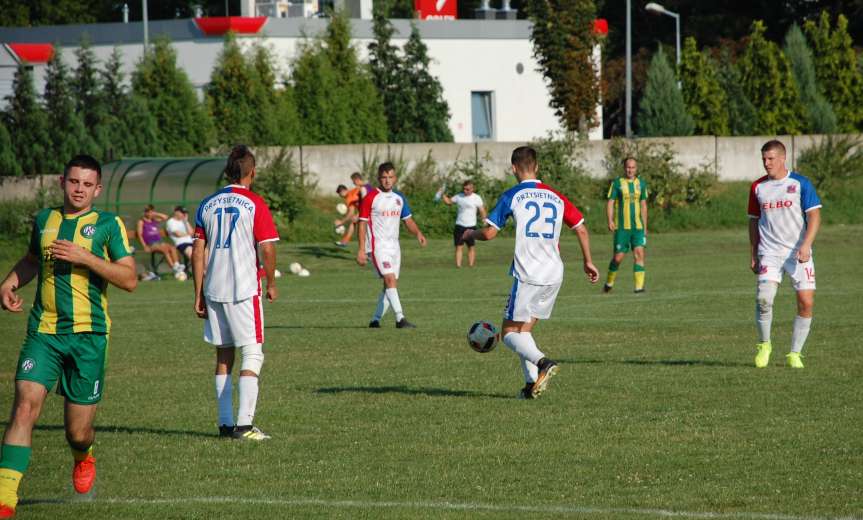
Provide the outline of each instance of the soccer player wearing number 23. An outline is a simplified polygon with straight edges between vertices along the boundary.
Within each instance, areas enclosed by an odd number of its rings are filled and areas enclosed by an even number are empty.
[[[756,322],[760,338],[755,359],[756,368],[767,367],[772,348],[770,335],[773,315],[773,302],[784,273],[790,277],[797,296],[797,315],[794,321],[791,342],[791,351],[785,358],[791,368],[803,368],[801,352],[810,330],[814,304],[815,282],[815,270],[812,255],[812,246],[821,222],[820,209],[822,205],[814,187],[807,178],[786,168],[786,149],[779,140],[771,140],[762,147],[762,163],[767,174],[753,183],[750,191],[748,213],[750,218],[749,231],[751,250],[751,268],[757,276],[756,311]]]
[[[526,383],[518,397],[529,399],[538,397],[545,389],[549,380],[558,370],[557,364],[540,351],[532,336],[532,329],[538,320],[549,318],[562,282],[564,268],[559,251],[560,234],[564,225],[576,232],[583,255],[583,268],[591,284],[599,280],[599,272],[592,262],[588,233],[582,214],[566,197],[537,179],[538,164],[535,149],[525,146],[514,149],[511,157],[512,169],[519,183],[504,193],[486,220],[488,226],[480,230],[465,231],[464,240],[473,238],[483,241],[493,239],[511,216],[516,224],[515,252],[510,272],[514,279],[506,306],[501,333],[503,342],[519,356]]]
[[[267,299],[271,302],[277,298],[275,279],[276,252],[274,243],[279,239],[269,208],[261,197],[249,190],[255,178],[255,158],[246,146],[240,145],[231,150],[224,173],[232,184],[203,200],[197,212],[193,258],[195,289],[195,314],[205,319],[204,340],[216,347],[215,386],[220,436],[253,441],[264,441],[270,437],[253,425],[259,389],[259,376],[263,363],[263,311],[261,297],[260,264],[267,279]],[[241,352],[242,363],[239,376],[239,405],[236,423],[234,422],[231,374],[237,347]],[[259,247],[262,263],[256,254]]]

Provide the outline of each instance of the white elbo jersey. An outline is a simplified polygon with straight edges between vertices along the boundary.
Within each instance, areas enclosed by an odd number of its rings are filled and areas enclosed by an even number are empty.
[[[257,244],[279,239],[269,208],[261,197],[240,185],[230,185],[203,200],[198,209],[196,216],[195,238],[206,242],[209,252],[204,289],[204,296],[212,302],[238,302],[258,295],[260,290],[260,277]]]
[[[821,201],[809,179],[795,172],[789,172],[783,179],[772,180],[767,176],[763,176],[751,185],[748,209],[749,218],[757,219],[760,239],[757,253],[761,256],[777,256],[786,257],[796,250],[803,241],[806,230],[806,213],[822,206]]]
[[[411,217],[411,211],[406,198],[402,193],[395,190],[385,192],[378,189],[372,189],[362,200],[360,210],[359,219],[368,223],[369,235],[366,245],[366,252],[371,252],[378,249],[399,249],[400,222]]]
[[[521,282],[536,285],[553,285],[561,282],[563,278],[563,264],[559,251],[559,240],[563,224],[572,229],[582,225],[584,221],[582,214],[566,197],[537,180],[526,180],[505,192],[487,218],[486,222],[497,229],[504,227],[508,218],[512,215],[516,224],[516,237],[514,258],[510,273]]]
[[[452,202],[457,208],[457,212],[456,225],[464,227],[473,227],[477,225],[477,212],[479,208],[483,207],[483,200],[476,192],[468,196],[463,193],[459,193],[452,197]]]

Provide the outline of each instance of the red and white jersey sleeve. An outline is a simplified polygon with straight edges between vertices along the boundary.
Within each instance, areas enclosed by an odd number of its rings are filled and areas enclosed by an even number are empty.
[[[256,247],[261,243],[280,240],[269,208],[260,196],[241,186],[231,185],[215,193],[201,202],[196,215],[195,238],[207,242],[208,258],[205,278],[204,293],[209,300],[219,302],[239,302],[259,294],[259,261]]]
[[[399,237],[401,221],[411,217],[411,211],[406,198],[402,193],[395,190],[385,192],[374,188],[363,198],[360,210],[359,219],[368,223],[368,229],[369,235],[366,242],[366,251],[370,252],[381,249],[393,250],[399,248]]]
[[[584,219],[580,211],[564,196],[550,187],[535,180],[529,180],[520,183],[503,194],[486,220],[488,224],[498,229],[504,228],[509,217],[513,217],[516,225],[515,249],[511,272],[519,281],[535,285],[552,285],[561,282],[563,278],[563,264],[559,250],[559,239],[563,225],[573,229],[583,224]]]
[[[762,255],[786,257],[796,250],[802,242],[807,228],[807,213],[823,206],[814,187],[809,179],[795,172],[789,172],[783,179],[774,179],[764,176],[753,183],[750,190],[748,209],[749,217],[758,220],[759,241],[758,254]]]

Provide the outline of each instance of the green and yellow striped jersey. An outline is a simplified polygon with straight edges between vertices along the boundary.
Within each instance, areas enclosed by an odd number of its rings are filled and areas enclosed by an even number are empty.
[[[643,229],[643,225],[640,201],[647,199],[648,189],[646,182],[637,177],[631,180],[623,176],[612,181],[608,192],[607,199],[611,200],[615,200],[616,210],[616,216],[615,221],[618,229],[631,230],[638,230]]]
[[[123,221],[114,214],[94,210],[76,217],[66,218],[61,208],[48,208],[40,211],[35,220],[30,241],[29,252],[39,259],[38,285],[34,303],[29,316],[28,331],[52,334],[61,334],[87,332],[108,333],[110,328],[110,319],[108,315],[107,288],[108,282],[87,268],[75,266],[67,262],[56,260],[51,256],[49,248],[54,240],[68,240],[83,247],[99,257],[114,261],[132,254]]]

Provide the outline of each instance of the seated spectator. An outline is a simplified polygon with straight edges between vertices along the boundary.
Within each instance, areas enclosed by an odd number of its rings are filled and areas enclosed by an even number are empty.
[[[161,223],[167,220],[168,216],[162,213],[156,212],[153,205],[149,205],[145,207],[142,218],[137,223],[137,238],[143,247],[144,251],[148,253],[159,253],[163,254],[174,272],[176,278],[185,278],[184,267],[178,260],[178,254],[176,249],[171,245],[162,240],[161,227]],[[154,280],[160,277],[152,270],[144,276],[143,280]],[[178,272],[183,274],[178,276]]]
[[[187,259],[191,259],[192,248],[194,239],[192,237],[193,230],[189,222],[187,210],[181,206],[175,206],[172,217],[167,220],[165,225],[165,229],[169,237],[178,251],[184,255]]]

